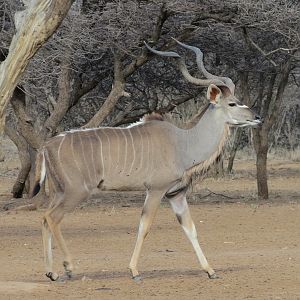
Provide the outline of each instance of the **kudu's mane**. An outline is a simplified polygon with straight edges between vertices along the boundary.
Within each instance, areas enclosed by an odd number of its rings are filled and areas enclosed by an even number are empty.
[[[193,127],[197,124],[209,107],[210,105],[210,103],[208,103],[204,108],[197,113],[190,119],[186,122],[182,124],[178,125],[172,118],[172,116],[168,114],[162,114],[155,112],[150,113],[143,116],[142,121],[142,122],[157,121],[165,121],[173,124],[180,128],[185,129],[189,129]]]
[[[155,120],[158,121],[167,121],[164,116],[158,113],[154,112],[147,114],[143,116],[143,119],[142,117],[143,122],[147,122]]]

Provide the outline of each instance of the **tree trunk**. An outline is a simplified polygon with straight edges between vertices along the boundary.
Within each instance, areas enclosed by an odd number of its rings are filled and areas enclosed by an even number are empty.
[[[13,198],[22,198],[23,191],[25,186],[25,183],[31,168],[31,164],[30,157],[28,150],[28,144],[24,138],[20,135],[13,129],[7,126],[5,126],[5,132],[8,136],[18,148],[18,152],[21,164],[21,168],[19,172],[18,176],[13,186],[12,190]]]
[[[284,91],[288,82],[289,75],[291,70],[291,64],[292,58],[289,58],[282,66],[280,72],[276,94],[274,91],[275,81],[277,74],[272,74],[270,78],[268,90],[267,95],[263,104],[262,117],[264,118],[264,122],[261,127],[253,130],[253,140],[256,153],[257,157],[256,163],[257,171],[257,177],[258,197],[264,199],[268,199],[269,195],[268,194],[267,171],[267,157],[269,146],[268,137],[271,129],[278,119],[279,114],[279,110],[282,104]]]
[[[31,169],[31,164],[28,153],[25,151],[23,151],[19,150],[19,156],[21,164],[21,168],[19,172],[18,176],[14,184],[11,192],[13,196],[13,198],[22,198],[22,196],[24,191],[26,180]]]
[[[268,143],[268,133],[265,128],[256,128],[258,129],[253,129],[253,138],[254,146],[256,153],[256,161],[257,179],[258,197],[262,199],[268,199],[269,195],[268,190],[268,186],[267,165]]]
[[[258,197],[264,199],[268,199],[269,195],[268,191],[267,164],[267,158],[268,148],[266,147],[261,147],[258,149],[256,161],[257,175],[257,179]]]

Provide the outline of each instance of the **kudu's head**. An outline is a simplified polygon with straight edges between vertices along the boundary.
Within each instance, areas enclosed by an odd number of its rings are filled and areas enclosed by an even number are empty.
[[[212,108],[216,109],[219,113],[229,125],[242,127],[247,126],[256,126],[262,123],[259,116],[254,113],[249,107],[241,103],[234,95],[235,86],[233,82],[230,78],[213,75],[206,70],[203,63],[203,53],[199,48],[185,44],[174,39],[180,46],[193,51],[196,55],[196,60],[198,68],[207,79],[201,79],[194,77],[190,74],[184,61],[178,53],[171,51],[159,51],[152,48],[145,43],[146,47],[153,53],[161,56],[174,58],[181,72],[187,81],[200,86],[208,86],[207,97],[211,104]]]

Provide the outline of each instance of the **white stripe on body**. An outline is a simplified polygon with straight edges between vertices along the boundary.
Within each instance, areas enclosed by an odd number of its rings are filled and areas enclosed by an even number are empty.
[[[61,163],[60,153],[62,145],[66,137],[66,135],[64,136],[63,137],[59,145],[57,154],[58,156],[58,160],[61,167],[61,170],[62,172],[65,176],[66,180],[70,183],[71,183],[71,181],[69,177],[66,173],[63,166],[62,161]]]
[[[94,172],[95,184],[99,183],[97,181],[97,173],[95,165],[96,165],[95,157],[94,156],[94,152],[92,140],[90,136],[89,137],[90,144],[91,150],[91,155],[93,168]]]
[[[104,161],[104,162],[108,161],[108,162],[107,166],[108,164],[107,172],[108,174],[112,174],[110,173],[112,161],[111,160],[111,145],[109,137],[108,133],[107,135],[104,128],[102,131],[105,136],[106,136],[108,143],[108,157],[106,158],[105,156]],[[105,153],[107,154],[107,150]]]
[[[127,162],[127,154],[128,148],[127,150],[128,144],[127,138],[123,130],[121,128],[121,131],[125,139],[125,149],[124,162],[124,166],[121,171],[121,172],[125,172],[125,170]]]
[[[141,149],[140,153],[141,157],[140,160],[140,164],[137,171],[141,170],[143,165],[143,157],[144,151],[143,147],[144,149],[143,141],[143,137],[140,131],[140,128],[137,128],[137,130],[141,138]]]
[[[154,175],[153,173],[154,167],[154,156],[155,158],[154,151],[154,142],[153,137],[152,139],[150,135],[151,154],[149,155],[150,165],[150,181]],[[159,167],[158,165],[157,167]]]
[[[134,143],[132,135],[130,128],[128,131],[130,135],[132,145],[133,151],[133,158],[131,166],[129,170],[129,174],[131,174],[135,161],[136,155],[136,151],[134,145]]]
[[[79,171],[80,174],[83,180],[83,185],[88,192],[89,192],[89,190],[87,186],[81,169],[79,163],[78,165],[78,160],[77,162],[74,150],[74,134],[71,134],[71,150],[74,160],[76,166]]]
[[[84,163],[85,167],[85,168],[87,171],[89,179],[89,182],[92,183],[92,179],[89,168],[88,161],[86,159],[85,153],[85,149],[83,144],[82,139],[80,135],[77,136],[79,136],[82,153]]]
[[[146,166],[146,174],[149,174],[150,168],[150,139],[148,134],[146,134],[147,140],[147,163],[145,164]]]
[[[120,153],[120,144],[118,132],[120,130],[118,129],[113,128],[113,131],[116,137],[117,151],[117,157],[115,166],[115,170],[119,171],[119,167]]]
[[[101,139],[98,134],[96,134],[97,138],[100,143],[100,150],[101,148],[100,153],[101,157],[102,171],[102,179],[104,179],[105,174],[105,170],[103,156],[103,148]]]

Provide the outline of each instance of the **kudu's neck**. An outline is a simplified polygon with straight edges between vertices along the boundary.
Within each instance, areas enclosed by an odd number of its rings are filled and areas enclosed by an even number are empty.
[[[191,128],[186,131],[186,156],[185,167],[190,168],[202,162],[210,159],[220,149],[220,145],[226,137],[223,135],[227,134],[228,125],[226,123],[224,113],[220,109],[216,108],[212,105],[210,105],[205,112],[198,122]]]

